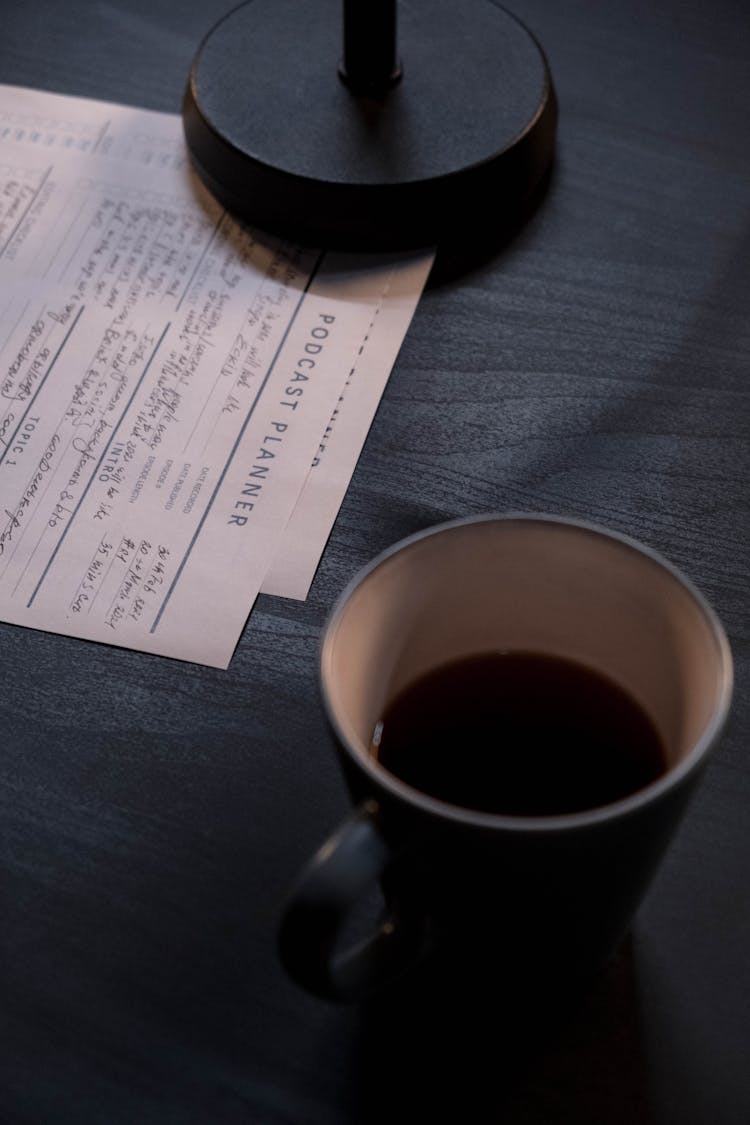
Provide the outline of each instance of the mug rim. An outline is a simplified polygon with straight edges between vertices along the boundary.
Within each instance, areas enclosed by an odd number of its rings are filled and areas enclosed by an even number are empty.
[[[733,659],[727,635],[717,614],[705,597],[684,573],[654,548],[626,534],[584,519],[545,513],[512,511],[463,516],[426,527],[399,540],[377,554],[355,573],[338,596],[322,629],[319,647],[319,683],[326,715],[340,746],[377,785],[386,788],[393,796],[434,816],[479,828],[503,829],[533,833],[573,830],[628,816],[657,800],[663,794],[676,788],[703,763],[716,745],[728,717],[733,693]],[[395,555],[426,539],[466,525],[487,522],[535,522],[572,528],[612,540],[655,563],[674,578],[690,595],[704,616],[716,643],[721,666],[721,693],[710,719],[698,739],[679,762],[646,786],[625,797],[601,806],[570,813],[540,816],[524,816],[484,812],[437,799],[408,784],[382,766],[344,729],[337,716],[327,688],[332,639],[352,594],[378,569]]]

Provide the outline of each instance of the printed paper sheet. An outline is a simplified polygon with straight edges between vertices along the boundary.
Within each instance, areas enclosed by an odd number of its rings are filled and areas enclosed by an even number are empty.
[[[178,117],[0,86],[0,616],[7,621],[226,667],[258,590],[304,598],[431,263],[431,253],[385,259],[324,253],[265,236],[230,218],[191,175],[186,162]]]

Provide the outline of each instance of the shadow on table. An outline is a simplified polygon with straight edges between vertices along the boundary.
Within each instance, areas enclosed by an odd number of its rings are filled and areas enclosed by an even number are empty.
[[[464,225],[456,227],[450,239],[440,243],[428,282],[428,288],[434,289],[460,281],[463,277],[499,256],[524,232],[543,205],[554,185],[555,170],[554,163],[523,202],[513,211],[507,214],[498,213],[494,222],[488,224],[485,218],[479,226],[470,215],[466,216]]]
[[[609,968],[583,989],[552,991],[518,987],[502,994],[482,986],[481,976],[473,982],[436,972],[365,1008],[356,1058],[351,1119],[366,1125],[384,1122],[447,1122],[496,1125],[550,1122],[580,1125],[649,1125],[654,1122],[642,1048],[632,952],[627,943]]]

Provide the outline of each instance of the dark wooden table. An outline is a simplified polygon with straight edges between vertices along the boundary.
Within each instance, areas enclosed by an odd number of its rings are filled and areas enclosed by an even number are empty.
[[[518,0],[514,9],[539,36],[551,62],[561,105],[558,158],[546,198],[503,251],[432,284],[418,309],[306,604],[261,596],[227,672],[0,625],[0,1120],[5,1125],[282,1125],[330,1125],[393,1120],[596,1125],[739,1125],[750,1120],[750,749],[747,694],[750,437],[750,9],[739,0],[571,0]],[[316,663],[319,629],[338,591],[359,565],[400,536],[454,515],[505,509],[543,510],[588,518],[641,538],[683,567],[714,603],[730,634],[737,665],[737,699],[729,729],[617,963],[574,1002],[550,1012],[537,1003],[520,1026],[501,1002],[478,995],[462,1021],[440,1020],[439,995],[429,1010],[339,1008],[308,998],[284,978],[274,953],[278,905],[295,871],[348,807],[317,700]],[[177,112],[193,49],[226,5],[220,0],[6,0],[0,6],[0,80]]]

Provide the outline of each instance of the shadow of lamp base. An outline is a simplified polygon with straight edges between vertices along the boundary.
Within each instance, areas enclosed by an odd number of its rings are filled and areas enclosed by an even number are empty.
[[[558,112],[546,59],[532,35],[513,16],[490,0],[415,0],[398,7],[398,58],[403,72],[381,91],[358,93],[356,84],[343,77],[340,0],[251,0],[228,13],[206,36],[194,60],[183,104],[184,132],[193,165],[204,183],[229,211],[257,226],[309,244],[345,249],[398,250],[475,237],[522,205],[551,165]]]

